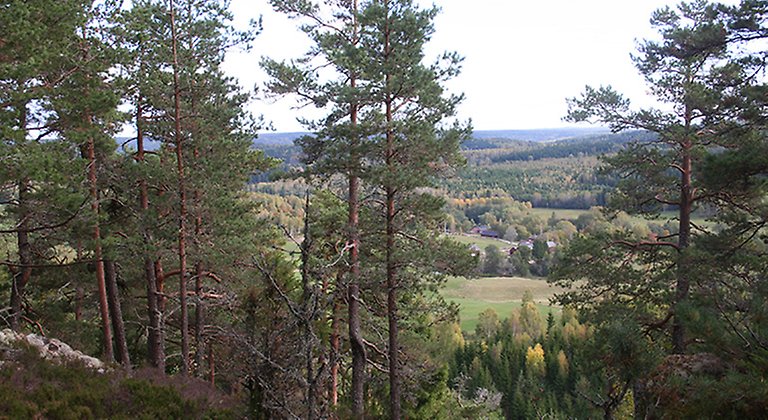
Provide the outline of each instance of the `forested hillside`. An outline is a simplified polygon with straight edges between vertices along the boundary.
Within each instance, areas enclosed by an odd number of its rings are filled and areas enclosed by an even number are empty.
[[[462,70],[462,55],[451,51],[428,55],[439,9],[408,0],[315,1],[271,0],[272,9],[290,18],[310,44],[304,54],[286,60],[262,57],[261,93],[246,90],[223,69],[228,52],[250,50],[261,24],[238,25],[228,2],[212,0],[136,0],[129,2],[66,0],[7,0],[0,7],[0,299],[0,375],[0,416],[27,418],[403,418],[761,418],[768,412],[768,277],[768,86],[766,77],[767,1],[747,0],[725,4],[695,1],[660,9],[650,17],[655,35],[640,41],[631,59],[657,105],[641,108],[609,86],[587,87],[581,95],[568,99],[567,123],[591,123],[595,128],[481,131],[459,113],[465,95],[449,90]],[[294,98],[307,132],[262,134],[261,118],[249,113],[249,103],[266,98]],[[103,361],[95,372],[76,361],[41,360],[30,341],[54,353],[67,344]]]
[[[495,132],[474,132],[472,137],[462,143],[462,154],[467,160],[467,165],[443,179],[439,184],[450,196],[458,198],[510,196],[516,200],[529,202],[538,208],[553,208],[586,209],[606,205],[606,193],[615,187],[618,179],[610,174],[600,172],[600,156],[613,154],[632,142],[654,140],[655,134],[644,131],[633,131],[615,134],[587,134],[588,130],[519,130]],[[283,177],[292,170],[302,167],[300,148],[285,141],[292,137],[298,138],[302,135],[269,135],[261,135],[254,143],[268,156],[279,159],[282,163],[278,169],[253,178],[255,190],[273,193],[300,195],[301,190],[278,188],[269,182]],[[565,134],[575,135],[569,138],[548,140]],[[527,139],[548,139],[539,141],[522,140]],[[508,137],[490,137],[489,134]]]

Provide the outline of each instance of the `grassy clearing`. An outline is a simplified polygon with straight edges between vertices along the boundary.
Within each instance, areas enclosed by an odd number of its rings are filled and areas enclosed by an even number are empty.
[[[573,220],[578,218],[580,215],[585,214],[589,212],[589,210],[571,209],[547,208],[532,208],[529,213],[536,215],[549,219],[554,212],[556,218],[561,220],[566,219]]]
[[[529,211],[532,214],[549,219],[554,212],[555,218],[565,220],[576,220],[580,215],[589,213],[589,210],[569,209],[547,208],[534,208]],[[646,224],[650,222],[662,224],[668,221],[676,221],[678,216],[678,211],[663,211],[657,219],[648,219],[638,215],[631,215],[630,218],[634,223],[641,223]],[[707,221],[705,217],[694,214],[692,220],[695,224],[708,226],[713,224]]]
[[[449,279],[443,292],[445,298],[460,305],[460,322],[463,331],[473,331],[477,323],[479,313],[489,308],[495,310],[501,319],[508,317],[512,310],[520,306],[523,294],[526,290],[530,291],[543,317],[550,311],[559,312],[559,308],[549,306],[549,300],[554,294],[563,290],[559,288],[551,287],[542,279],[532,279],[516,277],[493,277],[472,279],[460,278],[453,278]]]
[[[494,245],[500,248],[503,247],[509,247],[509,244],[501,240],[492,238],[482,237],[478,235],[472,235],[459,234],[455,235],[451,235],[450,237],[459,243],[463,243],[469,245],[475,244],[482,249],[483,249],[489,245]]]
[[[450,298],[450,300],[460,305],[460,324],[461,328],[465,333],[474,331],[479,319],[479,314],[489,308],[493,309],[499,316],[500,320],[508,318],[514,309],[521,307],[521,301],[499,302],[486,302],[472,299]],[[537,303],[536,305],[541,313],[542,319],[546,319],[547,315],[550,311],[557,315],[560,311],[560,308],[544,304]]]

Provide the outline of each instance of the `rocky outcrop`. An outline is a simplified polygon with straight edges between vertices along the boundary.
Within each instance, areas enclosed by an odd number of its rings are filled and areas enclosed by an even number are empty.
[[[103,373],[107,368],[106,364],[96,358],[86,355],[79,351],[73,349],[67,344],[59,340],[45,337],[33,334],[24,335],[13,331],[9,329],[0,330],[0,363],[14,360],[20,352],[19,346],[25,344],[37,350],[41,358],[57,363],[80,363],[87,368]]]

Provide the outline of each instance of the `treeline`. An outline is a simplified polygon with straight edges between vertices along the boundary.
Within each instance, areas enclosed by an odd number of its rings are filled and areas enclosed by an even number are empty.
[[[549,143],[525,142],[507,139],[469,139],[462,144],[463,153],[470,164],[442,183],[453,197],[486,196],[488,190],[503,195],[510,195],[519,201],[529,201],[536,207],[580,209],[606,205],[606,195],[619,181],[612,175],[599,172],[598,156],[614,153],[630,142],[652,140],[655,134],[644,132],[632,132],[603,135],[592,135]],[[280,194],[290,194],[292,190],[286,190],[282,181],[272,186],[271,181],[278,180],[297,168],[301,168],[301,150],[298,146],[282,144],[268,144],[260,146],[266,155],[282,161],[277,169],[252,177],[253,188],[259,191]],[[294,193],[300,195],[300,191],[295,188]]]
[[[576,139],[562,140],[551,143],[540,144],[528,150],[513,151],[506,153],[502,151],[496,154],[489,156],[491,163],[500,163],[512,161],[538,160],[549,158],[560,158],[605,155],[615,153],[628,143],[633,142],[643,142],[655,140],[656,134],[648,132],[636,131],[631,132],[603,135],[595,135]]]
[[[576,158],[545,159],[492,165],[480,164],[472,164],[459,171],[457,176],[443,182],[443,186],[452,197],[463,198],[492,196],[497,195],[510,196],[516,200],[530,202],[535,207],[586,209],[595,206],[605,205],[607,193],[616,182],[612,177],[596,174],[599,162],[596,156]]]

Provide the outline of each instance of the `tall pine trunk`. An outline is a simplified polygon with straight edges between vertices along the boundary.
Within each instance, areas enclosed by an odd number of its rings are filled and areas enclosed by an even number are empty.
[[[32,273],[32,249],[29,237],[29,207],[30,205],[28,196],[30,189],[30,181],[26,178],[21,178],[18,182],[18,230],[16,231],[19,263],[19,269],[13,275],[10,300],[11,314],[10,324],[11,329],[18,332],[20,330],[24,292]],[[22,104],[19,108],[20,114],[20,127],[26,130],[27,118],[26,104]]]
[[[394,101],[391,91],[391,76],[388,72],[385,76],[386,101],[385,105],[386,139],[386,163],[388,174],[386,190],[386,268],[387,300],[389,367],[390,397],[390,419],[395,420],[401,419],[401,398],[398,353],[399,344],[398,339],[397,296],[397,276],[394,258],[395,246],[395,210],[396,190],[392,185],[396,169],[394,165],[393,101]],[[387,15],[385,25],[384,56],[385,61],[388,62],[391,54],[389,17]],[[386,13],[389,14],[388,4],[385,0]]]
[[[205,372],[203,366],[203,362],[205,351],[204,330],[205,324],[205,307],[203,297],[203,292],[202,279],[204,275],[203,263],[198,261],[195,265],[195,353],[194,357],[195,363],[195,371],[197,376],[203,377]]]
[[[387,197],[386,244],[386,272],[387,294],[388,344],[390,394],[390,419],[397,420],[401,418],[401,398],[398,351],[399,347],[398,333],[397,274],[394,258],[395,246],[395,197],[395,191],[389,186],[386,193]]]
[[[203,284],[204,262],[199,259],[201,255],[201,237],[203,229],[203,219],[201,205],[201,192],[196,186],[193,192],[193,201],[195,217],[194,236],[194,242],[196,246],[198,257],[195,267],[195,340],[194,368],[196,376],[204,377],[203,361],[205,352],[205,339],[204,335],[205,319],[205,302],[203,296]],[[201,157],[199,148],[197,144],[200,140],[198,133],[198,125],[195,119],[198,113],[197,106],[197,93],[193,91],[190,94],[191,101],[188,113],[193,116],[190,123],[190,129],[194,146],[193,153],[195,164],[199,165]],[[188,2],[187,7],[187,15],[190,27],[192,26],[193,12],[193,2]],[[190,51],[195,51],[195,46],[192,37],[190,37],[188,47]],[[197,81],[192,76],[190,89],[194,90]]]
[[[90,190],[91,205],[92,215],[94,219],[93,224],[92,239],[94,242],[94,256],[100,313],[101,317],[103,348],[103,356],[106,362],[112,362],[114,359],[114,355],[106,287],[103,256],[101,241],[100,220],[99,222],[100,212],[99,194],[97,180],[97,162],[95,150],[95,139],[90,135],[87,144],[87,156],[89,163],[88,179]],[[89,121],[90,124],[90,116],[85,116]]]
[[[147,296],[148,328],[147,346],[149,363],[161,371],[165,371],[164,331],[163,315],[160,309],[156,275],[154,263],[149,251],[152,241],[151,233],[148,225],[149,221],[149,202],[148,183],[146,179],[142,178],[139,183],[140,205],[142,217],[142,237],[144,248],[144,255],[143,260],[145,283]],[[145,163],[145,153],[142,100],[140,96],[137,102],[137,153],[136,158],[140,165]]]
[[[104,260],[107,295],[115,342],[115,358],[117,362],[128,368],[131,366],[130,358],[128,349],[124,323],[117,281],[116,263],[112,260]]]
[[[332,312],[330,344],[330,354],[331,363],[330,374],[331,378],[330,389],[330,397],[331,405],[335,408],[338,404],[338,386],[339,364],[340,344],[341,312],[340,302],[341,297],[337,294],[339,292],[334,292]],[[340,279],[337,279],[337,284],[341,284]]]
[[[310,191],[307,189],[305,200],[304,211],[305,215],[304,219],[303,234],[304,238],[301,245],[301,278],[302,282],[301,317],[300,321],[303,331],[302,343],[304,354],[306,388],[305,392],[306,416],[307,420],[313,420],[315,417],[315,409],[317,397],[317,382],[315,377],[314,360],[314,343],[312,325],[315,314],[313,302],[314,292],[311,281],[310,266],[310,254],[313,240],[310,230],[311,218],[310,207]]]
[[[16,232],[19,261],[19,269],[13,275],[10,301],[11,313],[11,317],[10,321],[11,327],[15,332],[20,330],[22,314],[22,305],[25,289],[31,277],[32,271],[32,248],[30,243],[28,230],[29,224],[28,206],[29,180],[23,179],[18,182],[18,196],[19,220],[17,234]]]
[[[348,217],[349,241],[351,245],[350,258],[350,278],[348,286],[348,322],[350,343],[352,351],[352,397],[353,415],[359,419],[364,417],[364,392],[365,368],[367,361],[366,351],[361,329],[360,301],[360,290],[359,281],[360,273],[359,250],[360,241],[359,234],[359,179],[356,174],[357,166],[353,156],[353,174],[349,176]],[[353,105],[351,115],[353,130],[357,123],[357,107]],[[351,146],[354,151],[357,143],[356,138]],[[350,85],[355,86],[355,82],[353,78]]]
[[[367,359],[365,345],[362,337],[361,326],[359,280],[360,271],[359,258],[359,237],[358,232],[359,210],[359,203],[358,178],[354,176],[349,176],[349,241],[351,245],[350,258],[350,280],[348,286],[348,321],[350,344],[352,352],[352,399],[353,413],[356,418],[364,418],[364,393],[365,367]]]
[[[189,321],[187,303],[187,284],[186,225],[187,211],[184,160],[182,146],[183,142],[181,128],[181,89],[179,79],[179,68],[177,46],[178,42],[175,21],[175,13],[173,0],[169,0],[170,22],[172,41],[174,104],[174,135],[177,163],[179,203],[178,255],[179,261],[179,292],[180,314],[181,352],[181,373],[186,376],[189,372],[189,348],[188,325]]]
[[[687,262],[687,248],[689,247],[691,230],[691,215],[693,207],[692,172],[692,143],[690,139],[685,139],[682,146],[682,161],[680,166],[681,178],[681,185],[679,211],[679,225],[678,248],[680,255],[677,267],[674,307],[674,316],[672,328],[672,339],[673,353],[682,354],[686,353],[685,332],[681,312],[688,298],[690,286],[689,269]]]
[[[365,345],[362,335],[361,327],[359,278],[360,274],[359,249],[360,244],[359,231],[359,180],[358,173],[360,164],[357,149],[359,141],[357,132],[358,116],[358,104],[354,100],[350,108],[350,120],[353,136],[350,147],[352,151],[348,190],[348,241],[351,246],[350,259],[350,280],[348,286],[348,318],[349,336],[352,353],[352,407],[354,417],[361,420],[364,416],[364,393],[365,371],[367,360]],[[350,76],[350,87],[354,90],[356,86],[356,74]],[[356,15],[358,8],[358,1],[354,0],[353,11]],[[353,36],[357,37],[357,22],[355,22],[355,32]]]
[[[203,377],[205,372],[203,368],[203,362],[206,346],[204,333],[205,323],[205,313],[206,309],[203,292],[203,286],[204,268],[203,261],[198,260],[195,265],[195,370],[196,376]],[[201,193],[199,189],[195,189],[193,195],[195,218],[194,238],[198,255],[202,255],[201,244],[201,236],[203,232],[203,221],[201,205]],[[193,155],[196,161],[200,161],[200,153],[197,144],[194,148]],[[191,111],[192,115],[196,115],[195,106],[195,101],[193,96]]]
[[[156,283],[155,285],[157,293],[158,314],[165,314],[166,304],[167,300],[164,292],[165,278],[164,270],[162,260],[159,258],[153,262],[153,266]],[[161,338],[164,339],[165,333],[165,323],[164,318],[161,318],[161,329],[159,330],[162,335]],[[159,348],[163,351],[163,368],[165,365],[164,345]],[[162,344],[165,341],[161,341]]]
[[[148,254],[144,256],[144,273],[146,285],[147,299],[147,307],[149,319],[148,338],[148,356],[150,364],[161,371],[165,372],[165,366],[164,317],[160,302],[161,298],[158,291],[155,264]]]

